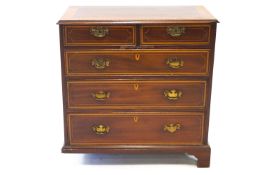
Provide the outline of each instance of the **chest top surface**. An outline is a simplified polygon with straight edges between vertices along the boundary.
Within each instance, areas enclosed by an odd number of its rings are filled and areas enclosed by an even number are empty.
[[[112,7],[106,6],[73,6],[69,7],[65,13],[59,21],[58,24],[63,24],[86,23],[94,23],[109,22],[113,23],[115,22],[122,23],[120,22],[127,23],[159,23],[182,22],[188,22],[192,21],[205,22],[217,22],[216,18],[211,15],[203,6],[169,6],[145,7],[139,6],[141,7],[123,6],[110,6]]]

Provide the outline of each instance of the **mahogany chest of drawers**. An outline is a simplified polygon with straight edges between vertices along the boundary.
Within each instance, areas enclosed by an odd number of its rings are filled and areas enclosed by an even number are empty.
[[[70,7],[58,23],[60,30],[61,57],[63,92],[64,120],[64,128],[65,142],[61,152],[68,153],[185,153],[194,155],[198,160],[197,167],[208,167],[210,160],[210,147],[208,143],[208,131],[214,51],[217,20],[202,6],[182,6],[180,7]]]

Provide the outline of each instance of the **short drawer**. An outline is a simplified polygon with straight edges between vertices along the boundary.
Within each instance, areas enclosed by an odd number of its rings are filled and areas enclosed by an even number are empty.
[[[68,76],[103,76],[107,75],[112,76],[114,75],[121,76],[135,75],[140,76],[162,75],[185,76],[207,76],[209,71],[208,62],[209,64],[209,50],[195,50],[142,50],[138,52],[133,50],[129,51],[104,51],[90,51],[86,50],[82,51],[74,51],[70,50],[65,52],[66,74]]]
[[[210,26],[208,25],[194,24],[188,25],[190,24],[176,24],[172,25],[145,25],[141,27],[141,44],[144,45],[208,45],[210,41]]]
[[[65,26],[64,31],[64,45],[69,46],[77,46],[96,45],[100,45],[104,46],[111,45],[135,45],[135,27],[133,26]]]
[[[122,109],[147,108],[151,109],[154,108],[205,108],[206,81],[173,81],[169,80],[165,81],[161,80],[157,81],[124,81],[71,81],[67,82],[68,98],[68,108],[93,108],[91,109],[99,108],[105,109],[106,108],[118,108]]]
[[[146,144],[181,145],[200,145],[203,141],[203,130],[204,114],[200,113],[191,113],[172,113],[164,114],[166,113],[132,114],[69,114],[67,119],[68,121],[68,132],[70,145],[92,145],[135,144]]]

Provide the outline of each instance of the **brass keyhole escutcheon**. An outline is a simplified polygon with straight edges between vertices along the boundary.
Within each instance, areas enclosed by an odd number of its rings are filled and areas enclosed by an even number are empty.
[[[135,123],[139,122],[138,121],[139,117],[135,116],[136,117],[133,117]]]
[[[134,90],[136,90],[137,91],[139,87],[139,85],[138,84],[134,84]]]
[[[135,54],[135,60],[138,61],[139,61],[140,57],[140,54]]]

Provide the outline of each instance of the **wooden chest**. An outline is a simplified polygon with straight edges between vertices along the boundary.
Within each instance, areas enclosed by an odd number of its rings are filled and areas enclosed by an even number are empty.
[[[201,6],[182,6],[180,7],[70,7],[58,23],[60,30],[61,60],[62,70],[64,119],[64,128],[65,142],[61,152],[68,153],[175,153],[180,152],[194,155],[198,160],[197,167],[208,167],[210,160],[210,147],[208,143],[208,129],[210,106],[212,74],[213,65],[216,28],[217,20]]]

